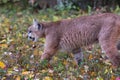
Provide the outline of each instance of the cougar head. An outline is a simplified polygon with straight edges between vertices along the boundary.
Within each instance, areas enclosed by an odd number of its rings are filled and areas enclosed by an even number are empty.
[[[44,36],[44,32],[42,24],[38,23],[39,22],[35,19],[33,19],[33,23],[28,29],[28,39],[36,42],[38,39],[38,38],[42,38]]]

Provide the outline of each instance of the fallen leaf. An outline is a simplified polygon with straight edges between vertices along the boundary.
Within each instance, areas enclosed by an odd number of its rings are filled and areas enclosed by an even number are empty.
[[[115,80],[116,77],[112,75],[110,80]]]
[[[89,56],[89,60],[93,59],[93,55],[91,53]]]
[[[38,49],[34,49],[33,54],[35,55],[33,56],[38,56],[39,54],[39,50]]]
[[[25,71],[21,73],[23,74],[21,75],[27,75],[31,72],[27,71]]]
[[[0,47],[3,48],[8,48],[8,44],[0,44]]]
[[[1,60],[0,63],[0,68],[4,69],[6,67],[5,62],[4,64]]]
[[[18,76],[14,79],[17,80],[21,80],[20,77],[21,76]]]
[[[65,59],[63,62],[64,65],[67,65],[68,63]]]
[[[42,80],[53,80],[51,77],[47,76]]]

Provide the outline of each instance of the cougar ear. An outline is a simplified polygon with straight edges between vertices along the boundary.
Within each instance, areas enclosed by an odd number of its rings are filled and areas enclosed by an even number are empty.
[[[36,24],[38,25],[38,30],[42,30],[43,29],[42,24],[38,24],[40,23]]]
[[[38,23],[39,22],[35,19],[33,19],[33,25],[37,25]]]
[[[42,29],[42,24],[39,24],[37,20],[35,19],[33,19],[33,26],[38,30]]]

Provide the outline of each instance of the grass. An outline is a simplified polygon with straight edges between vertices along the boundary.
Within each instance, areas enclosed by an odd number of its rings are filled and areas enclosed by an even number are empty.
[[[35,43],[27,40],[27,29],[32,23],[33,18],[37,18],[40,21],[56,21],[61,19],[74,18],[78,16],[87,15],[88,13],[81,14],[81,11],[73,11],[69,10],[57,11],[51,9],[43,10],[38,11],[38,13],[32,12],[34,11],[30,8],[24,9],[18,6],[11,6],[9,7],[5,6],[1,6],[0,9],[0,16],[1,14],[0,23],[0,62],[4,64],[0,64],[0,79],[5,80],[7,79],[12,80],[26,80],[24,79],[33,80],[60,80],[114,80],[120,76],[120,68],[116,69],[114,68],[108,60],[103,57],[106,56],[102,53],[100,47],[97,45],[93,45],[95,46],[91,49],[85,49],[84,52],[85,57],[83,61],[79,66],[77,69],[76,64],[73,60],[73,58],[72,54],[59,53],[55,55],[51,61],[51,64],[46,61],[42,62],[40,61],[40,57],[43,51],[43,47],[42,46],[44,43],[44,39],[42,39],[38,42]],[[115,13],[118,12],[119,14],[119,8]]]

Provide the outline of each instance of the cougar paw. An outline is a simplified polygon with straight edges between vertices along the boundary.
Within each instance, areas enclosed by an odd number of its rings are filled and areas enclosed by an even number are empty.
[[[118,56],[111,57],[113,58],[111,59],[114,66],[120,67],[120,55],[116,55]]]
[[[76,58],[74,59],[78,65],[81,64],[81,63],[83,60],[84,59]]]
[[[51,56],[49,54],[45,53],[41,56],[41,59],[39,60],[48,60],[48,62],[51,58]]]

